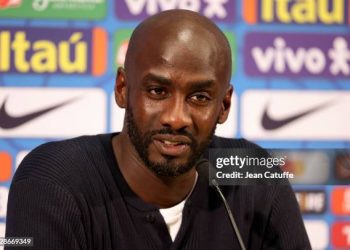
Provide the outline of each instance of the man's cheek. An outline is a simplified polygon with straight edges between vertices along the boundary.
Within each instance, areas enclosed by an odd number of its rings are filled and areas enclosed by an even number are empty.
[[[219,116],[220,112],[221,109],[219,105],[209,105],[211,106],[201,107],[197,107],[191,108],[190,112],[191,112],[193,119],[197,120],[200,122],[204,122],[209,125],[211,123],[218,120],[214,118],[216,118]]]
[[[138,108],[140,109],[146,114],[151,115],[155,115],[160,113],[164,108],[165,107],[160,104],[162,103],[153,102],[155,101],[145,100],[147,101],[143,102],[143,106]]]

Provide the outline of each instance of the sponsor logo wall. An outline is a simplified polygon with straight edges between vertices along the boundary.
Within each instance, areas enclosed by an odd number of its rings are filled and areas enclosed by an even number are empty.
[[[294,148],[299,150],[288,157],[287,167],[298,176],[294,187],[311,241],[313,249],[350,248],[350,154],[336,153],[330,157],[324,155],[316,149],[350,149],[350,4],[349,0],[244,0],[81,0],[0,0],[0,237],[4,234],[6,218],[6,203],[11,180],[20,162],[30,150],[43,143],[86,134],[104,133],[120,130],[125,112],[115,106],[113,91],[116,68],[124,64],[124,58],[132,30],[143,19],[164,10],[179,8],[196,11],[216,22],[225,33],[232,47],[233,69],[231,81],[235,88],[230,117],[226,124],[218,126],[217,134],[226,137],[245,137],[267,148]],[[325,179],[338,179],[344,186],[323,185]],[[312,148],[316,152],[305,158],[303,151]],[[310,183],[310,185],[300,185],[297,181]]]

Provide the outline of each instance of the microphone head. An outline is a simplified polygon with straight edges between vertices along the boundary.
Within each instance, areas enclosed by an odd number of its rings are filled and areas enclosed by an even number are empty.
[[[208,159],[202,158],[196,164],[196,168],[197,172],[203,174],[208,177],[208,179],[210,182],[214,187],[218,187],[219,185],[216,179],[214,178],[209,178],[209,168],[212,167]]]
[[[220,186],[219,185],[215,178],[211,179],[212,186],[213,185],[216,187]]]

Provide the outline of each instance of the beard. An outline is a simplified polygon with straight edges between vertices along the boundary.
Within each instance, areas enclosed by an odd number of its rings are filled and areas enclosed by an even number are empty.
[[[216,123],[207,138],[202,143],[198,143],[194,138],[192,134],[184,130],[180,130],[176,131],[168,127],[158,130],[153,130],[142,133],[136,124],[132,110],[128,107],[126,110],[126,115],[127,129],[128,135],[134,147],[142,161],[144,162],[145,166],[158,176],[167,177],[174,177],[179,176],[191,170],[204,152],[210,144],[216,128]],[[161,134],[178,135],[186,136],[191,139],[190,149],[191,153],[186,162],[182,164],[176,162],[175,157],[169,156],[163,156],[165,160],[156,162],[150,160],[149,153],[149,147],[152,142],[152,137],[157,134]]]

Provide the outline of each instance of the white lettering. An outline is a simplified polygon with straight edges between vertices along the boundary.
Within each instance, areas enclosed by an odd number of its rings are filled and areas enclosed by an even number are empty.
[[[158,0],[159,5],[162,12],[163,11],[168,10],[176,8],[176,6],[177,0]],[[149,13],[155,14],[157,12],[157,8],[156,3],[158,1],[154,1],[154,7],[153,5],[151,9],[149,9]],[[151,2],[150,0],[149,2]]]
[[[317,74],[323,71],[326,66],[326,59],[324,54],[321,49],[313,47],[308,49],[302,48],[298,48],[294,50],[292,48],[288,47],[286,41],[280,37],[276,37],[273,43],[273,47],[268,47],[264,50],[256,46],[251,49],[252,56],[258,68],[261,72],[265,73],[273,69],[277,72],[281,74],[285,72],[287,68],[294,73],[298,73],[304,68],[309,72],[313,74]]]
[[[333,48],[330,49],[328,53],[330,58],[332,59],[332,63],[330,66],[330,72],[335,75],[342,73],[345,75],[350,75],[350,66],[348,62],[349,60],[350,62],[350,51],[348,47],[347,41],[342,37],[338,37],[334,39],[333,44]]]
[[[195,11],[197,12],[200,11],[200,5],[201,7],[200,0],[180,0],[179,4],[179,8],[181,9],[185,9]]]
[[[131,14],[136,15],[140,14],[146,3],[146,2],[150,2],[146,0],[125,0],[126,4],[128,8],[131,13]],[[153,0],[152,2],[154,2]]]
[[[131,14],[136,15],[141,14],[144,9],[148,15],[153,15],[161,11],[179,8],[177,9],[185,9],[194,11],[199,12],[201,9],[201,0],[124,0]],[[224,4],[228,2],[228,0],[202,0],[207,5],[203,9],[203,13],[206,17],[211,18],[216,17],[222,19],[227,17],[227,12],[224,6]]]
[[[287,47],[285,57],[286,55],[286,61],[290,62],[289,63],[290,70],[294,73],[299,73],[303,65],[303,61],[305,60],[306,52],[307,51],[303,48],[298,48],[295,53],[294,53],[292,49],[288,48]]]
[[[275,39],[274,44],[276,49],[275,52],[275,61],[274,65],[275,69],[278,73],[282,73],[285,71],[285,67],[284,52],[286,45],[286,43],[283,38],[278,37],[278,38]]]
[[[227,14],[226,10],[223,5],[229,0],[205,0],[203,1],[208,3],[204,11],[204,15],[209,18],[216,16],[220,18],[224,18],[228,15]]]
[[[258,68],[260,71],[265,73],[269,71],[271,68],[274,58],[274,49],[272,48],[267,48],[265,52],[265,54],[262,49],[258,47],[253,47],[252,51],[252,55]]]
[[[308,211],[322,212],[322,211],[325,206],[325,198],[323,194],[322,193],[318,193],[312,194],[314,193],[309,193],[305,198],[305,207],[307,210]]]
[[[326,65],[326,60],[322,50],[321,50],[317,48],[310,48],[308,51],[308,53],[305,59],[305,65],[308,70],[309,71],[314,74],[315,74],[319,73],[323,71]]]

